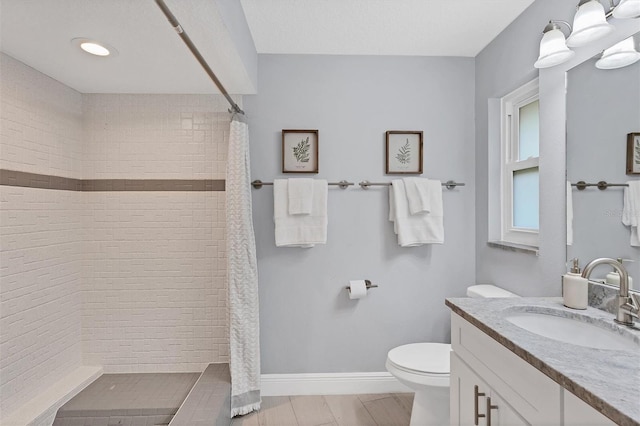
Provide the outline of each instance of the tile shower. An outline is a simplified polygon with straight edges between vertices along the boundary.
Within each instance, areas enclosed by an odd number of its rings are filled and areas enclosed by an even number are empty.
[[[105,373],[202,371],[209,363],[228,362],[224,191],[127,191],[122,180],[166,179],[179,180],[223,180],[225,175],[226,141],[229,119],[224,98],[204,95],[82,94],[3,54],[1,58],[1,121],[0,169],[83,180],[106,179],[104,191],[48,189],[7,185],[9,178],[3,173],[1,190],[0,255],[2,286],[0,290],[0,384],[0,409],[3,418],[80,365],[102,365]]]

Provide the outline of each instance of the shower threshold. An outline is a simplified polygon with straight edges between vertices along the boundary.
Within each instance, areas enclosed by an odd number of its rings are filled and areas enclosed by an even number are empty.
[[[198,426],[227,426],[232,422],[229,417],[230,407],[230,380],[228,364],[210,364],[203,373],[150,373],[104,374],[58,410],[53,426]]]

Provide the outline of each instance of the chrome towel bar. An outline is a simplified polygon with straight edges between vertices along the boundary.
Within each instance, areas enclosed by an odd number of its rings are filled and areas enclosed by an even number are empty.
[[[575,186],[578,190],[583,190],[589,187],[596,187],[601,190],[605,190],[609,187],[628,187],[628,184],[619,184],[609,183],[605,181],[600,181],[597,183],[587,183],[584,181],[579,181],[576,183],[572,183],[571,186]]]
[[[342,189],[346,189],[350,186],[354,186],[355,184],[353,182],[349,182],[344,180],[342,180],[338,182],[329,182],[328,185],[333,186],[338,186]],[[274,182],[263,182],[260,180],[255,180],[251,182],[251,184],[255,189],[261,189],[264,185],[272,186]]]
[[[374,182],[370,182],[365,180],[359,183],[362,189],[367,189],[371,186],[390,186],[392,182],[380,182],[376,183]],[[442,183],[442,186],[444,186],[448,189],[451,190],[455,188],[457,186],[465,186],[465,183],[459,183],[452,180],[450,180]]]

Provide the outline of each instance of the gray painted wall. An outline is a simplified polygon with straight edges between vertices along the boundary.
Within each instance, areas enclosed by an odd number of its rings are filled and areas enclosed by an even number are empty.
[[[371,181],[388,181],[393,177],[384,175],[384,134],[386,130],[424,130],[424,177],[465,182],[467,186],[444,192],[445,244],[412,248],[399,248],[388,217],[387,188],[376,188],[365,191],[356,186],[344,191],[336,188],[330,188],[328,244],[310,249],[276,248],[274,243],[273,198],[271,186],[253,192],[253,211],[259,266],[262,373],[275,373],[383,371],[387,351],[397,345],[420,341],[449,342],[449,312],[444,303],[444,297],[463,295],[467,286],[475,282],[474,217],[475,205],[474,162],[474,60],[466,58],[368,57],[337,56],[259,55],[259,95],[243,97],[251,132],[252,178],[268,181],[281,177],[281,130],[285,128],[319,129],[320,172],[316,177],[330,180]],[[350,301],[344,288],[349,279],[368,278],[381,287],[370,291],[366,299]]]
[[[570,62],[539,72],[540,84],[541,125],[540,170],[540,256],[510,252],[487,247],[486,243],[489,239],[488,225],[490,217],[489,197],[492,193],[489,184],[489,176],[500,172],[489,166],[489,153],[495,151],[496,140],[487,136],[490,130],[487,119],[489,99],[501,97],[539,75],[533,64],[537,57],[542,30],[550,19],[572,21],[576,8],[575,0],[537,0],[476,57],[476,179],[477,183],[476,200],[476,277],[479,282],[492,282],[524,296],[547,295],[561,295],[560,275],[565,272],[566,250],[566,196],[566,155],[565,151],[566,113],[566,71],[590,58],[615,42],[637,32],[640,28],[640,21],[631,19],[610,21],[616,28],[616,33],[581,48],[574,49],[576,55]]]
[[[489,166],[489,152],[496,152],[495,147],[500,142],[496,138],[488,139],[488,103],[490,98],[499,98],[538,76],[538,71],[532,66],[537,58],[542,29],[550,19],[564,19],[570,21],[575,11],[576,2],[572,0],[537,0],[476,57],[476,91],[475,95],[476,129],[476,250],[477,282],[492,282],[523,296],[560,295],[560,276],[564,270],[565,255],[564,238],[565,232],[563,183],[564,179],[564,141],[548,132],[557,122],[557,110],[564,106],[545,101],[545,91],[554,93],[565,89],[555,81],[549,82],[541,77],[541,127],[540,190],[542,195],[540,202],[540,255],[516,253],[488,247],[486,243],[489,239],[489,176],[499,176],[499,169]]]
[[[626,175],[626,159],[627,133],[640,131],[640,63],[617,70],[600,70],[595,67],[595,58],[570,70],[568,74],[567,97],[567,176],[570,181],[596,182],[604,180],[613,184],[639,178]],[[620,222],[623,203],[623,188],[610,188],[606,191],[590,188],[583,191],[573,190],[574,220],[574,245],[568,247],[569,258],[579,257],[582,265],[591,259],[599,257],[618,257],[634,259],[635,263],[625,264],[632,277],[640,281],[640,248],[629,246],[630,230]],[[603,277],[611,268],[601,267],[593,275]],[[640,282],[635,282],[636,290]]]

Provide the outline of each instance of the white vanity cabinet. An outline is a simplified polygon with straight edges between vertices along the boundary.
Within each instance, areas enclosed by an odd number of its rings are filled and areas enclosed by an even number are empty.
[[[510,425],[517,426],[529,424],[493,389],[487,384],[452,351],[451,358],[451,400],[458,402],[451,405],[451,424],[458,425]]]
[[[583,426],[587,425],[608,426],[614,426],[617,424],[612,421],[581,400],[570,392],[565,390],[563,394],[564,398],[564,426]]]
[[[606,426],[615,424],[528,363],[455,313],[452,313],[452,322],[451,339],[452,343],[450,393],[450,416],[452,425],[470,426],[571,425],[599,425]]]
[[[451,363],[450,406],[451,424],[468,426],[473,425],[492,426],[519,425],[562,425],[561,399],[562,387],[490,337],[456,314],[452,312],[452,346]]]

